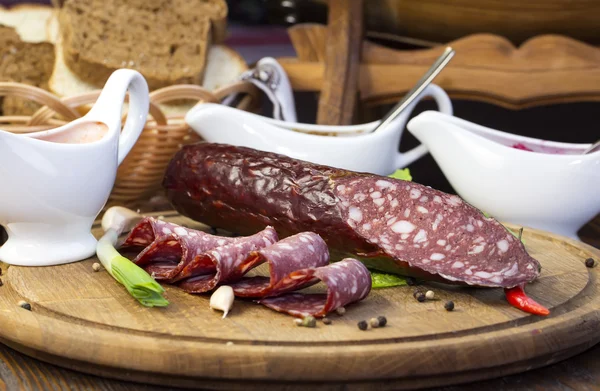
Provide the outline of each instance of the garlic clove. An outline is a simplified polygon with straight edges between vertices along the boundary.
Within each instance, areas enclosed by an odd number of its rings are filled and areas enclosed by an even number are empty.
[[[234,300],[234,294],[233,289],[229,286],[223,285],[218,288],[211,296],[209,304],[210,309],[223,311],[223,318],[225,318],[230,310],[233,304]]]

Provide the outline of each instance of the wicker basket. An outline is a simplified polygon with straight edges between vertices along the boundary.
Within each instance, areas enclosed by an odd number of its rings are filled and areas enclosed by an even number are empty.
[[[118,169],[116,181],[106,206],[121,205],[133,208],[145,203],[152,197],[161,193],[161,181],[168,163],[174,154],[184,145],[201,141],[200,137],[183,122],[183,116],[166,116],[158,105],[170,102],[186,100],[201,103],[206,102],[217,103],[230,94],[237,93],[241,95],[237,108],[248,111],[253,111],[258,107],[260,98],[258,89],[249,82],[237,82],[211,92],[197,85],[176,85],[153,91],[150,95],[150,112],[145,126],[137,142]],[[0,86],[0,96],[14,96],[34,101],[43,106],[31,116],[0,116],[0,129],[17,133],[26,133],[54,128],[74,120],[83,116],[99,96],[100,90],[61,99],[42,89],[19,83],[2,82]]]

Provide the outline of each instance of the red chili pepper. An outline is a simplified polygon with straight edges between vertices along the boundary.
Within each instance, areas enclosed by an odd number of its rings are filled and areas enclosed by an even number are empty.
[[[531,298],[527,296],[522,286],[518,286],[509,289],[505,289],[505,294],[508,302],[513,306],[523,311],[537,315],[544,316],[548,315],[550,312],[549,310]]]

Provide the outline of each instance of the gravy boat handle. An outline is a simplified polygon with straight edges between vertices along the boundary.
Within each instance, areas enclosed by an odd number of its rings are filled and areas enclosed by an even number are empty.
[[[425,97],[432,97],[435,101],[438,107],[439,111],[445,114],[453,115],[453,107],[450,98],[442,88],[434,84],[430,84],[414,102],[411,106],[407,108],[407,112],[400,117],[402,122],[401,127],[401,136],[407,121],[418,102]],[[425,155],[428,151],[427,147],[423,144],[421,144],[416,147],[406,152],[398,152],[395,161],[395,167],[398,169],[403,168]]]
[[[119,136],[118,149],[118,164],[121,164],[138,139],[145,125],[149,109],[149,89],[145,78],[137,71],[126,69],[119,69],[111,74],[93,107],[85,117],[87,120],[103,122],[107,124],[111,132],[117,132],[121,130],[122,108],[125,101],[126,94],[129,90],[129,104],[126,122]]]

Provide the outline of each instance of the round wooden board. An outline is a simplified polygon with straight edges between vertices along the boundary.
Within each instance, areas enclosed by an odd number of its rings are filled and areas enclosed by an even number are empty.
[[[26,354],[62,366],[102,376],[159,384],[220,389],[246,389],[277,385],[290,389],[313,387],[325,389],[376,386],[380,389],[406,389],[453,384],[510,374],[550,364],[578,353],[600,341],[600,297],[597,268],[587,269],[583,263],[589,256],[600,260],[600,251],[581,243],[534,230],[525,230],[524,237],[529,252],[542,263],[543,271],[539,280],[527,287],[528,293],[553,311],[549,317],[532,316],[508,306],[501,289],[458,288],[432,284],[427,286],[435,291],[437,300],[419,303],[412,296],[414,286],[375,290],[362,302],[348,306],[345,316],[331,315],[334,324],[327,326],[319,322],[316,328],[296,327],[290,316],[277,313],[251,301],[236,300],[233,310],[226,319],[208,309],[209,295],[189,295],[174,287],[166,286],[170,306],[164,308],[145,308],[132,299],[104,270],[92,272],[93,259],[66,265],[40,268],[10,267],[0,294],[0,333],[2,342]],[[357,321],[384,314],[388,320],[387,327],[359,331]],[[166,219],[197,228],[207,228],[171,212],[163,215]],[[451,313],[444,310],[444,301],[452,299],[457,307]],[[32,304],[32,312],[16,305],[20,299]]]

